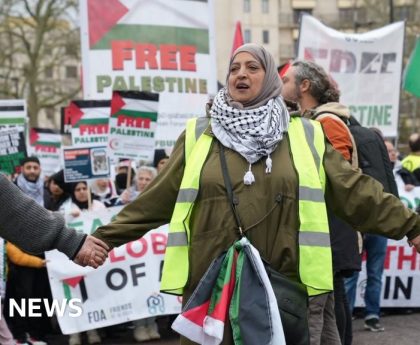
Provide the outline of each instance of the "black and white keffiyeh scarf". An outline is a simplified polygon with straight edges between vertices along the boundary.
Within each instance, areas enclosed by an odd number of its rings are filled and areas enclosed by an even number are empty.
[[[251,170],[251,165],[263,157],[267,156],[266,163],[266,173],[271,173],[272,161],[270,155],[275,149],[288,129],[290,118],[288,110],[281,97],[272,98],[265,105],[252,109],[241,109],[235,108],[229,105],[226,100],[226,87],[219,91],[214,100],[210,111],[212,131],[217,139],[225,146],[236,151],[244,157],[249,164],[249,168],[244,177],[244,184],[249,185],[256,181]]]

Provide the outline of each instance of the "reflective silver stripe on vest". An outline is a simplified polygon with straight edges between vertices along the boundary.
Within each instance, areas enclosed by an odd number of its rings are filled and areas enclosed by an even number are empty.
[[[323,202],[325,201],[323,189],[317,189],[301,186],[299,188],[299,200],[309,201],[318,202]]]
[[[195,201],[198,193],[198,190],[190,188],[188,189],[181,189],[179,190],[176,202],[179,203],[183,203],[187,202],[191,203]]]
[[[313,157],[315,161],[316,167],[319,173],[320,162],[320,158],[314,144],[314,128],[313,126],[308,119],[302,118],[302,122],[304,129],[306,139],[312,153]]]
[[[195,135],[197,141],[200,136],[201,136],[207,127],[210,119],[206,117],[199,117],[201,118],[197,118],[195,130]]]
[[[169,232],[168,234],[167,247],[187,246],[188,244],[187,237],[185,232]]]
[[[314,232],[300,231],[299,234],[299,245],[313,246],[326,247],[330,247],[330,237],[329,233]]]

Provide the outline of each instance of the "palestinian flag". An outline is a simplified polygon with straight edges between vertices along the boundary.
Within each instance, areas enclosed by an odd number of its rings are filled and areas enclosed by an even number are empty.
[[[23,100],[0,100],[0,126],[4,126],[15,125],[24,126],[27,115],[26,110],[26,102]]]
[[[276,299],[263,263],[257,250],[244,238],[237,242],[225,253],[218,258],[214,260],[198,285],[192,296],[185,306],[183,311],[173,323],[172,328],[180,334],[197,343],[207,345],[219,345],[223,340],[225,323],[229,321],[232,328],[235,345],[281,345],[286,344]]]
[[[89,48],[97,50],[111,49],[112,41],[129,40],[135,43],[146,43],[158,46],[162,44],[171,44],[179,46],[195,46],[198,53],[209,54],[208,16],[203,11],[202,1],[173,0],[169,1],[135,1],[129,2],[117,0],[87,0],[89,43]],[[157,22],[157,18],[164,19]]]
[[[29,147],[30,154],[38,157],[41,163],[42,171],[45,176],[50,176],[61,168],[61,153],[62,135],[51,129],[31,128],[30,130],[29,137],[30,149]]]
[[[108,129],[110,100],[76,100],[71,102],[64,110],[63,115],[63,122],[62,129],[70,132],[72,136],[72,142],[74,146],[106,146],[108,138]]]
[[[131,91],[114,91],[112,96],[110,122],[108,149],[111,158],[141,159],[151,161],[153,158],[155,146],[155,134],[157,126],[159,101],[159,94],[147,92]]]
[[[62,135],[53,130],[49,129],[34,128],[30,128],[30,144],[31,148],[35,150],[35,154],[38,151],[45,152],[49,152],[56,153],[61,147]]]

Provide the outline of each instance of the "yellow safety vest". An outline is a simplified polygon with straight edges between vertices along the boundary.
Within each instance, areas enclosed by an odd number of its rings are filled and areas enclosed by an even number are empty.
[[[307,286],[309,296],[321,294],[333,290],[332,260],[328,222],[324,196],[326,178],[322,162],[325,148],[323,131],[319,122],[293,116],[288,130],[292,157],[299,178],[299,273],[301,281]],[[170,224],[166,251],[161,283],[161,291],[181,295],[187,282],[189,270],[189,246],[191,235],[189,224],[190,218],[199,189],[201,171],[210,149],[213,138],[203,132],[209,124],[209,118],[194,118],[187,122],[185,141],[185,170]]]
[[[402,160],[402,166],[409,171],[412,172],[416,169],[420,167],[420,156],[411,154],[410,154]]]

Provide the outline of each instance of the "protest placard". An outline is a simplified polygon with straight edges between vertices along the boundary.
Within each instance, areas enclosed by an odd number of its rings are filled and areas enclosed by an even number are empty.
[[[83,80],[83,90],[86,99],[110,99],[114,90],[129,91],[146,91],[160,94],[158,125],[156,136],[156,147],[172,148],[177,138],[185,127],[186,120],[192,117],[205,115],[205,105],[208,100],[208,95],[215,95],[217,91],[214,24],[212,1],[188,1],[176,0],[168,1],[142,0],[124,1],[80,0]]]
[[[108,125],[110,109],[110,100],[75,100],[70,102],[70,104],[62,110],[62,127],[61,129],[63,134],[71,134],[73,146],[87,147],[100,146],[106,146],[108,139]]]
[[[97,147],[63,148],[64,166],[64,174],[65,182],[69,183],[71,182],[84,181],[92,179],[105,178],[109,177],[110,172],[109,161],[106,152],[106,146]]]
[[[27,156],[27,152],[26,147],[24,133],[19,127],[13,126],[9,127],[7,126],[5,127],[0,127],[0,171],[4,172],[8,174],[12,174],[18,172],[18,168],[20,167],[21,160]]]
[[[49,129],[34,128],[30,128],[29,140],[30,144],[29,149],[29,155],[38,157],[40,161],[42,171],[45,176],[50,176],[56,172],[61,169],[61,147],[62,135],[53,130]]]
[[[153,160],[155,145],[155,137],[158,115],[158,105],[159,95],[153,93],[126,91],[114,91],[111,103],[111,116],[109,122],[109,134],[108,149],[109,157],[116,162],[118,158],[152,161]]]

